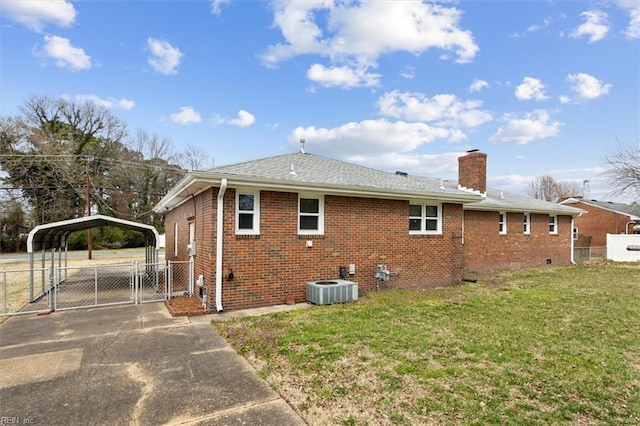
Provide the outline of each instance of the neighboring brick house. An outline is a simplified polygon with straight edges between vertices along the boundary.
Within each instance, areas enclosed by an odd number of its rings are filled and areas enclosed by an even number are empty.
[[[486,189],[486,154],[474,152],[460,158],[460,183],[376,170],[306,153],[276,156],[189,173],[153,209],[165,215],[166,244],[165,257],[168,261],[188,259],[188,243],[195,241],[195,276],[203,275],[209,309],[218,311],[283,304],[288,296],[300,302],[305,300],[306,282],[339,277],[341,267],[355,265],[355,273],[346,278],[357,282],[361,293],[378,287],[374,274],[378,265],[386,265],[393,275],[384,286],[396,288],[417,288],[457,283],[470,271],[546,264],[549,258],[555,265],[571,262],[571,219],[581,211],[568,207]],[[518,215],[529,218],[527,233],[514,217]]]
[[[575,219],[575,225],[578,233],[588,246],[593,247],[606,247],[606,234],[627,234],[640,233],[640,204],[636,203],[630,205],[626,204],[583,199],[579,197],[573,197],[562,201],[561,204],[585,210],[585,213]]]

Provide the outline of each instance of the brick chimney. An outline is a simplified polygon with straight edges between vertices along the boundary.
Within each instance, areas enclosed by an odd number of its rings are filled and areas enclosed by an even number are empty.
[[[486,161],[487,155],[476,150],[469,150],[467,154],[458,158],[459,170],[458,184],[460,189],[472,190],[486,196]]]

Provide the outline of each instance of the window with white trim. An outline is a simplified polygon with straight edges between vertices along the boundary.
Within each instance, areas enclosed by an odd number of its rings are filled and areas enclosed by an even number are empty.
[[[317,195],[299,194],[298,223],[298,234],[303,235],[322,235],[324,232],[324,195]]]
[[[236,234],[243,235],[259,235],[260,231],[260,195],[259,191],[249,191],[238,189],[236,192]]]
[[[499,234],[503,235],[507,234],[507,216],[506,212],[500,212],[499,215]]]
[[[531,217],[530,213],[524,213],[523,220],[523,234],[528,235],[530,234],[531,230]]]
[[[428,234],[437,235],[442,234],[442,205],[435,203],[413,203],[409,205],[409,234]]]
[[[549,218],[549,233],[554,235],[558,233],[557,222],[557,216],[555,215],[550,215]]]

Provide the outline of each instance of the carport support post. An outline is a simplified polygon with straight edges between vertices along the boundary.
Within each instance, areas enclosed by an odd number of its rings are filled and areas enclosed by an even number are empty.
[[[33,251],[31,251],[30,256],[30,302],[34,302],[34,255]]]
[[[46,252],[44,245],[43,246],[41,256],[41,279],[42,293],[44,294],[46,290],[45,289],[45,278]]]
[[[57,307],[57,288],[55,276],[55,251],[56,251],[55,247],[51,247],[51,258],[49,272],[50,291],[54,291],[54,300],[53,309],[55,310]]]

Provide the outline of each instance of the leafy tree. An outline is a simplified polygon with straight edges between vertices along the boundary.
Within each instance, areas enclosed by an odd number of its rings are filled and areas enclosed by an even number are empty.
[[[186,172],[177,164],[179,157],[173,153],[170,140],[139,130],[134,138],[130,140],[125,124],[103,107],[88,102],[82,103],[42,96],[34,96],[23,105],[15,117],[0,117],[0,176],[5,190],[18,191],[32,212],[32,224],[38,224],[84,216],[88,211],[137,221],[162,227],[163,217],[152,212],[152,208]],[[77,244],[82,244],[82,236],[75,238]],[[138,237],[131,237],[129,242],[134,243]],[[111,233],[119,238],[128,236]]]
[[[26,244],[25,231],[25,213],[20,202],[10,196],[8,199],[4,199],[0,205],[0,252],[14,252],[24,250]]]
[[[126,126],[110,114],[106,108],[87,103],[76,104],[65,99],[56,100],[48,97],[31,97],[20,109],[21,115],[16,118],[3,119],[0,125],[0,148],[3,155],[0,163],[9,176],[5,181],[21,189],[24,195],[37,214],[33,216],[37,223],[61,220],[84,215],[86,212],[89,170],[96,170],[100,165],[91,154],[105,141],[118,141],[126,135]]]

